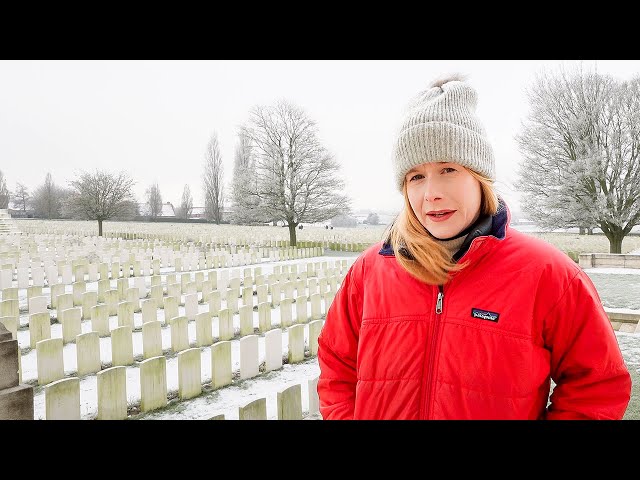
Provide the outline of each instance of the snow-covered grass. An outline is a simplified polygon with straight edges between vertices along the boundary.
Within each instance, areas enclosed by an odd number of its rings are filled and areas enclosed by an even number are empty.
[[[636,310],[640,310],[640,275],[633,275],[626,273],[617,273],[629,269],[618,268],[616,273],[599,273],[591,271],[597,269],[589,269],[585,270],[595,285],[601,298],[603,305],[608,308],[626,308]],[[637,268],[633,270],[640,272]]]
[[[588,253],[610,253],[610,245],[608,240],[603,234],[585,235],[580,235],[576,233],[544,232],[522,232],[540,238],[554,245],[558,248],[566,253],[572,252],[573,254]],[[640,235],[628,235],[623,239],[621,253],[629,253],[640,248]]]

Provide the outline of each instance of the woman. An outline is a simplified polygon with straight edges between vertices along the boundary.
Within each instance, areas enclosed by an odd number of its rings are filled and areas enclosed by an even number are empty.
[[[622,419],[630,398],[631,380],[611,325],[592,281],[567,255],[547,243],[509,228],[510,214],[505,202],[494,193],[495,158],[476,113],[477,92],[458,76],[435,82],[417,97],[408,110],[395,145],[393,162],[396,185],[405,197],[405,208],[391,226],[385,240],[367,249],[350,268],[328,312],[318,343],[320,413],[324,419]]]

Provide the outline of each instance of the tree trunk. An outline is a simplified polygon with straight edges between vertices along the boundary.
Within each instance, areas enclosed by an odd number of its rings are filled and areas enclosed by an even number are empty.
[[[296,246],[296,230],[297,224],[293,223],[289,223],[288,225],[290,238],[290,246]]]
[[[593,235],[593,227],[588,227],[587,230],[587,235]]]
[[[624,235],[620,230],[610,232],[610,234],[606,235],[610,243],[610,253],[620,254],[621,252]]]
[[[579,227],[579,235],[584,235],[585,233],[585,227]]]
[[[103,228],[103,220],[99,219],[98,222],[98,230],[99,228],[98,236],[102,236]]]

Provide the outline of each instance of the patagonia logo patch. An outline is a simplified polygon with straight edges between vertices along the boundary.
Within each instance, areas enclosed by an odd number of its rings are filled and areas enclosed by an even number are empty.
[[[492,311],[483,310],[475,308],[472,308],[471,315],[472,317],[490,321],[497,322],[499,318],[499,313],[491,312]]]

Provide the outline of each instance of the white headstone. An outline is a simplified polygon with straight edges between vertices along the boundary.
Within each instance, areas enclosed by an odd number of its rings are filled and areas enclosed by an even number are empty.
[[[29,314],[41,313],[42,312],[47,312],[48,302],[48,297],[44,296],[36,296],[29,299]]]

